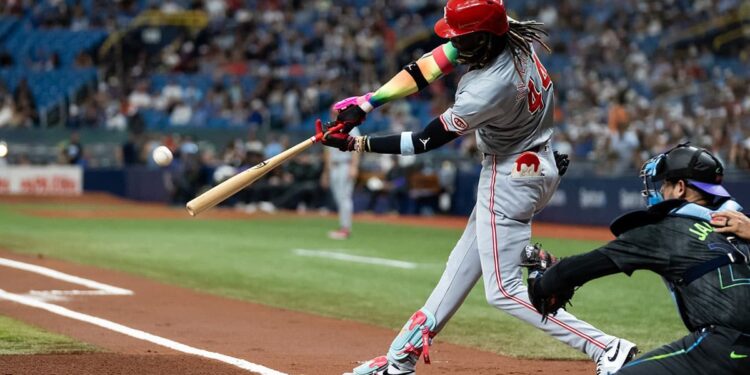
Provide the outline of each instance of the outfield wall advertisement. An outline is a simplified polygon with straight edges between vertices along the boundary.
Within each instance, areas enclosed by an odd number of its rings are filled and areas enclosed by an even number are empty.
[[[608,225],[617,217],[627,212],[645,208],[645,204],[641,194],[643,187],[642,183],[638,178],[628,177],[609,178],[595,177],[569,177],[565,176],[562,181],[557,191],[545,209],[534,218],[538,221],[602,226]],[[469,215],[474,206],[476,194],[476,185],[478,181],[478,174],[470,173],[465,173],[458,176],[453,202],[454,202],[453,213],[461,215]],[[750,181],[744,180],[730,181],[723,184],[739,203],[745,206],[746,211],[750,210]],[[512,195],[512,191],[502,193]]]
[[[597,177],[580,177],[566,176],[562,180],[559,188],[545,209],[534,218],[538,221],[560,223],[605,226],[621,214],[631,211],[644,208],[644,202],[641,195],[642,183],[638,178],[630,177],[609,178]],[[89,169],[84,172],[85,191],[101,191],[136,200],[160,202],[169,202],[170,196],[165,183],[169,178],[169,173],[161,169],[151,169],[144,167],[133,167],[124,169]],[[468,216],[476,203],[479,170],[470,172],[458,172],[455,182],[455,189],[452,194],[450,214]],[[733,194],[738,201],[750,210],[750,179],[746,180],[741,179],[730,182],[724,182],[724,186]],[[365,209],[370,198],[365,189],[356,189],[355,194],[355,208],[359,210]],[[406,199],[412,202],[398,202],[408,207],[415,204],[415,199]],[[501,194],[514,195],[514,191],[505,191]],[[417,214],[409,210],[404,210],[410,214]]]
[[[627,212],[645,208],[645,204],[641,194],[643,186],[639,179],[635,178],[564,178],[559,189],[549,204],[536,218],[541,221],[596,225],[608,225],[613,219]],[[750,181],[731,181],[723,184],[738,202],[750,210]]]
[[[81,167],[77,166],[6,166],[0,168],[0,194],[7,195],[80,195],[83,191],[83,172]]]

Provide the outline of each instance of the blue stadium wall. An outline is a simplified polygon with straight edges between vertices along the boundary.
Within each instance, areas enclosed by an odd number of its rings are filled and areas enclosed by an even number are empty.
[[[645,208],[644,202],[641,196],[642,184],[638,178],[630,177],[607,178],[585,177],[564,177],[556,193],[546,208],[535,217],[536,221],[602,226],[608,226],[611,221],[620,215],[630,211]],[[458,176],[456,190],[453,201],[453,213],[457,215],[469,215],[473,209],[479,175],[472,173],[463,173]],[[734,197],[750,211],[750,181],[734,181],[723,184]],[[514,192],[504,192],[510,195]]]
[[[164,178],[164,172],[161,170],[152,169],[145,167],[128,167],[128,168],[98,169],[88,169],[84,170],[83,181],[84,192],[105,192],[125,198],[142,201],[159,202],[169,202],[169,194],[162,182]]]
[[[608,225],[615,218],[623,213],[644,207],[640,192],[642,188],[639,179],[631,177],[610,178],[582,177],[564,177],[558,190],[549,205],[534,219],[538,221],[601,226]],[[162,183],[165,171],[143,167],[133,167],[122,169],[89,169],[84,172],[84,191],[108,192],[126,198],[144,201],[161,202],[169,202],[169,195]],[[453,195],[451,213],[455,215],[468,216],[474,207],[479,173],[458,173],[456,184],[456,190]],[[750,181],[725,182],[725,187],[743,204],[750,210]],[[355,208],[363,208],[361,202],[367,197],[355,198]],[[414,214],[418,212],[407,209],[405,213]],[[514,192],[504,192],[510,195]]]

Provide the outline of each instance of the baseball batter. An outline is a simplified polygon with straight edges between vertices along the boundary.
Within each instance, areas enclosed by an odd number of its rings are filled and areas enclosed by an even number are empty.
[[[742,208],[721,185],[723,167],[718,159],[706,150],[685,145],[680,145],[664,154],[659,155],[645,163],[641,174],[644,181],[648,210],[631,212],[617,219],[610,228],[617,239],[591,252],[563,259],[558,262],[538,247],[529,247],[522,255],[530,268],[529,285],[530,299],[543,312],[552,313],[571,298],[573,289],[593,279],[621,272],[631,275],[635,270],[649,270],[661,275],[674,298],[679,313],[690,334],[626,364],[617,374],[632,375],[750,374],[750,245],[747,241],[750,235],[739,228],[748,218],[736,212]],[[555,265],[549,267],[537,261],[542,259]],[[720,225],[716,230],[708,222]],[[726,232],[727,227],[740,233]]]
[[[329,148],[324,153],[325,163],[322,178],[322,184],[324,188],[329,186],[338,210],[339,222],[339,229],[328,233],[329,238],[340,240],[347,239],[351,236],[353,209],[353,199],[352,195],[358,172],[359,160],[359,155],[356,153],[345,152],[335,149]],[[353,136],[360,136],[359,129],[355,128],[349,133]]]
[[[459,81],[454,105],[420,131],[378,137],[352,136],[342,132],[329,135],[324,141],[325,145],[347,151],[410,155],[428,152],[468,133],[476,134],[479,150],[484,154],[476,204],[463,234],[452,251],[440,280],[423,307],[413,314],[391,345],[386,356],[378,357],[354,369],[352,374],[413,374],[420,355],[429,363],[429,342],[445,325],[457,310],[478,280],[482,278],[488,303],[546,332],[557,339],[585,353],[596,361],[599,373],[608,374],[617,370],[636,349],[633,343],[608,335],[565,312],[544,322],[529,301],[521,276],[518,253],[530,240],[532,218],[551,198],[567,165],[566,157],[557,158],[552,149],[554,97],[552,81],[532,48],[533,41],[540,43],[543,32],[537,22],[520,22],[508,18],[502,0],[449,0],[445,8],[445,16],[435,24],[436,34],[451,41],[410,64],[375,93],[345,100],[336,105],[341,111],[336,121],[352,127],[361,123],[369,111],[389,101],[414,93],[453,69],[458,64],[468,65],[469,70]],[[318,120],[317,131],[324,131]]]

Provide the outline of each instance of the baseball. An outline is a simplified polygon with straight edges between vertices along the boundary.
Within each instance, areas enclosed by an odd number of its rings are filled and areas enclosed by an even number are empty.
[[[167,147],[162,145],[155,148],[152,153],[152,157],[156,164],[160,166],[166,166],[170,164],[173,158],[171,151]]]

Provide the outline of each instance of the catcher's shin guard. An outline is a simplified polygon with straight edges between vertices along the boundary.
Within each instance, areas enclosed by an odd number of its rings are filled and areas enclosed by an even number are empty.
[[[430,364],[429,351],[429,346],[434,335],[433,331],[436,325],[436,320],[433,313],[423,308],[413,314],[403,327],[399,334],[392,343],[388,352],[388,359],[392,362],[404,362],[413,359],[415,363],[422,354],[425,363]]]

